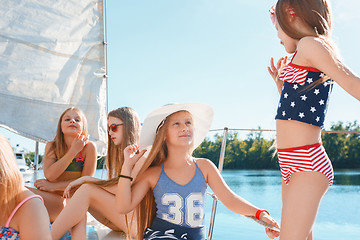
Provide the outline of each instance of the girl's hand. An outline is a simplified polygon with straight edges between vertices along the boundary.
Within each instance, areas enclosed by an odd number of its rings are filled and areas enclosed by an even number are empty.
[[[287,61],[287,57],[282,57],[284,58],[280,58],[275,67],[274,60],[272,57],[270,63],[270,67],[268,67],[268,71],[271,76],[274,80],[277,87],[280,93],[281,91],[282,85],[283,83],[279,78],[278,76],[281,71],[282,71],[285,66]]]
[[[63,197],[65,198],[69,198],[71,197],[73,192],[73,188],[77,188],[85,182],[85,178],[86,176],[82,177],[81,177],[69,183],[65,189],[63,193]]]
[[[75,153],[77,154],[78,153],[85,147],[88,142],[89,141],[87,137],[78,133],[76,137],[73,140],[71,144],[70,149],[71,150]]]
[[[265,212],[262,212],[260,215],[260,220],[261,220],[268,223],[273,225],[277,227],[279,227],[278,223],[269,215]],[[265,229],[266,233],[270,239],[274,239],[274,238],[279,236],[280,234],[280,232],[272,230],[266,227]]]
[[[34,182],[34,186],[38,189],[44,191],[50,192],[54,192],[55,190],[53,186],[53,183],[52,183],[45,179],[39,179]]]
[[[146,149],[141,151],[140,153],[139,148],[137,145],[128,145],[124,150],[124,166],[125,164],[128,165],[132,170],[136,163],[144,154],[147,150]]]

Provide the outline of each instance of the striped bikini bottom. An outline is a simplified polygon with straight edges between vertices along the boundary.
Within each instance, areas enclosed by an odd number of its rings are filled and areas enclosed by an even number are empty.
[[[320,142],[316,144],[299,147],[283,149],[278,149],[278,159],[280,167],[283,180],[287,185],[290,180],[291,174],[295,172],[309,171],[322,173],[328,178],[330,187],[333,184],[334,174],[333,168],[330,160],[327,155],[323,146]]]

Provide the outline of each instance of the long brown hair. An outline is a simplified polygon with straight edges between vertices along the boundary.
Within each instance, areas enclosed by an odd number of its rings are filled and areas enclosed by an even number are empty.
[[[18,169],[16,159],[14,153],[10,144],[8,140],[4,136],[0,135],[0,207],[1,211],[0,216],[8,217],[12,211],[15,207],[18,200],[17,198],[23,187],[23,179],[21,174]]]
[[[56,134],[53,141],[52,142],[52,146],[51,150],[54,150],[57,159],[59,159],[63,157],[66,153],[68,151],[67,146],[65,142],[64,134],[63,134],[61,126],[62,120],[64,116],[67,112],[71,110],[77,112],[79,115],[83,124],[83,129],[81,130],[81,134],[87,137],[88,137],[88,127],[87,120],[83,112],[79,109],[75,107],[70,107],[64,111],[60,117],[58,122]]]
[[[312,33],[311,35],[315,37],[323,36],[327,38],[330,37],[332,24],[330,4],[328,0],[278,0],[275,9],[276,18],[280,26],[285,33],[290,37],[294,39],[300,39],[306,36],[309,36],[309,33],[299,32],[297,28],[296,30],[290,22],[290,15],[294,14],[306,25],[311,29]]]
[[[106,158],[106,166],[108,174],[108,180],[98,182],[95,184],[106,186],[114,184],[118,182],[119,177],[124,160],[124,156],[123,152],[126,147],[133,144],[138,144],[141,124],[138,115],[135,110],[129,107],[121,107],[109,112],[108,117],[114,117],[120,119],[123,123],[123,132],[122,141],[120,145],[115,145],[112,140],[110,135],[108,133],[108,154]]]
[[[285,34],[294,39],[300,39],[307,36],[311,36],[319,38],[324,44],[330,53],[335,62],[341,65],[341,63],[338,59],[336,51],[336,47],[331,40],[332,18],[330,3],[328,0],[278,0],[275,9],[276,20]],[[302,32],[298,29],[294,28],[290,21],[291,15],[294,15],[300,19],[311,32],[305,31]],[[326,76],[313,82],[311,85],[303,90],[306,91],[313,88],[329,79],[330,78]]]

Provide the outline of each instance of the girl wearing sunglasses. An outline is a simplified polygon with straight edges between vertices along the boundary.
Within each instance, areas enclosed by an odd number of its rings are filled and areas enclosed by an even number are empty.
[[[86,239],[86,213],[88,211],[100,222],[115,231],[123,231],[133,236],[136,236],[136,224],[133,220],[132,213],[125,215],[114,212],[116,187],[124,160],[124,150],[128,145],[137,144],[139,139],[140,125],[140,121],[136,112],[132,109],[128,107],[123,107],[111,111],[108,115],[108,154],[106,160],[107,173],[109,180],[103,180],[87,176],[82,177],[70,183],[64,191],[64,197],[70,197],[70,191],[74,188],[79,187],[58,217],[52,226],[51,232],[53,239],[58,239],[71,228],[71,235],[73,239]],[[141,168],[145,159],[139,163],[137,169]],[[137,175],[136,170],[132,176],[133,178]]]
[[[96,147],[94,143],[88,140],[87,125],[87,121],[83,112],[79,108],[72,107],[65,110],[59,118],[57,130],[54,140],[46,144],[43,162],[43,168],[45,179],[36,180],[34,184],[35,188],[28,188],[33,192],[41,196],[44,200],[51,222],[53,222],[64,207],[66,201],[63,197],[63,193],[67,185],[74,180],[84,176],[93,176],[96,169]]]

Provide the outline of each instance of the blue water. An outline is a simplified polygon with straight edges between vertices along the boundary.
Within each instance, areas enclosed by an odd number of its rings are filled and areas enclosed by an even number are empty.
[[[336,171],[334,184],[328,191],[322,201],[314,228],[314,239],[319,240],[347,240],[360,239],[360,171]],[[281,217],[281,177],[279,171],[252,171],[240,170],[228,171],[224,170],[222,175],[232,190],[245,199],[257,206],[268,210],[275,219],[280,223]],[[265,233],[263,227],[249,219],[229,211],[222,203],[218,202],[218,206],[215,221],[213,239],[250,239],[254,240],[269,239]],[[210,196],[208,199],[206,212],[208,223],[211,214],[212,200]]]
[[[328,191],[322,201],[314,228],[314,240],[351,240],[360,239],[360,170],[358,171],[335,171],[335,177],[334,184]],[[268,210],[274,219],[280,223],[281,217],[281,177],[279,171],[265,170],[260,171],[256,170],[251,171],[245,170],[225,170],[222,174],[227,183],[233,191],[253,204],[261,208]],[[222,240],[235,239],[254,240],[269,239],[266,234],[263,227],[251,220],[230,211],[219,201],[217,207],[213,236],[212,240]],[[212,198],[208,195],[206,207],[206,220],[207,226],[209,226],[212,204]],[[95,176],[99,178],[106,178],[106,174],[101,170],[97,170]],[[38,171],[37,176],[31,175],[38,179],[43,177],[42,171]],[[212,189],[208,188],[209,192]]]

